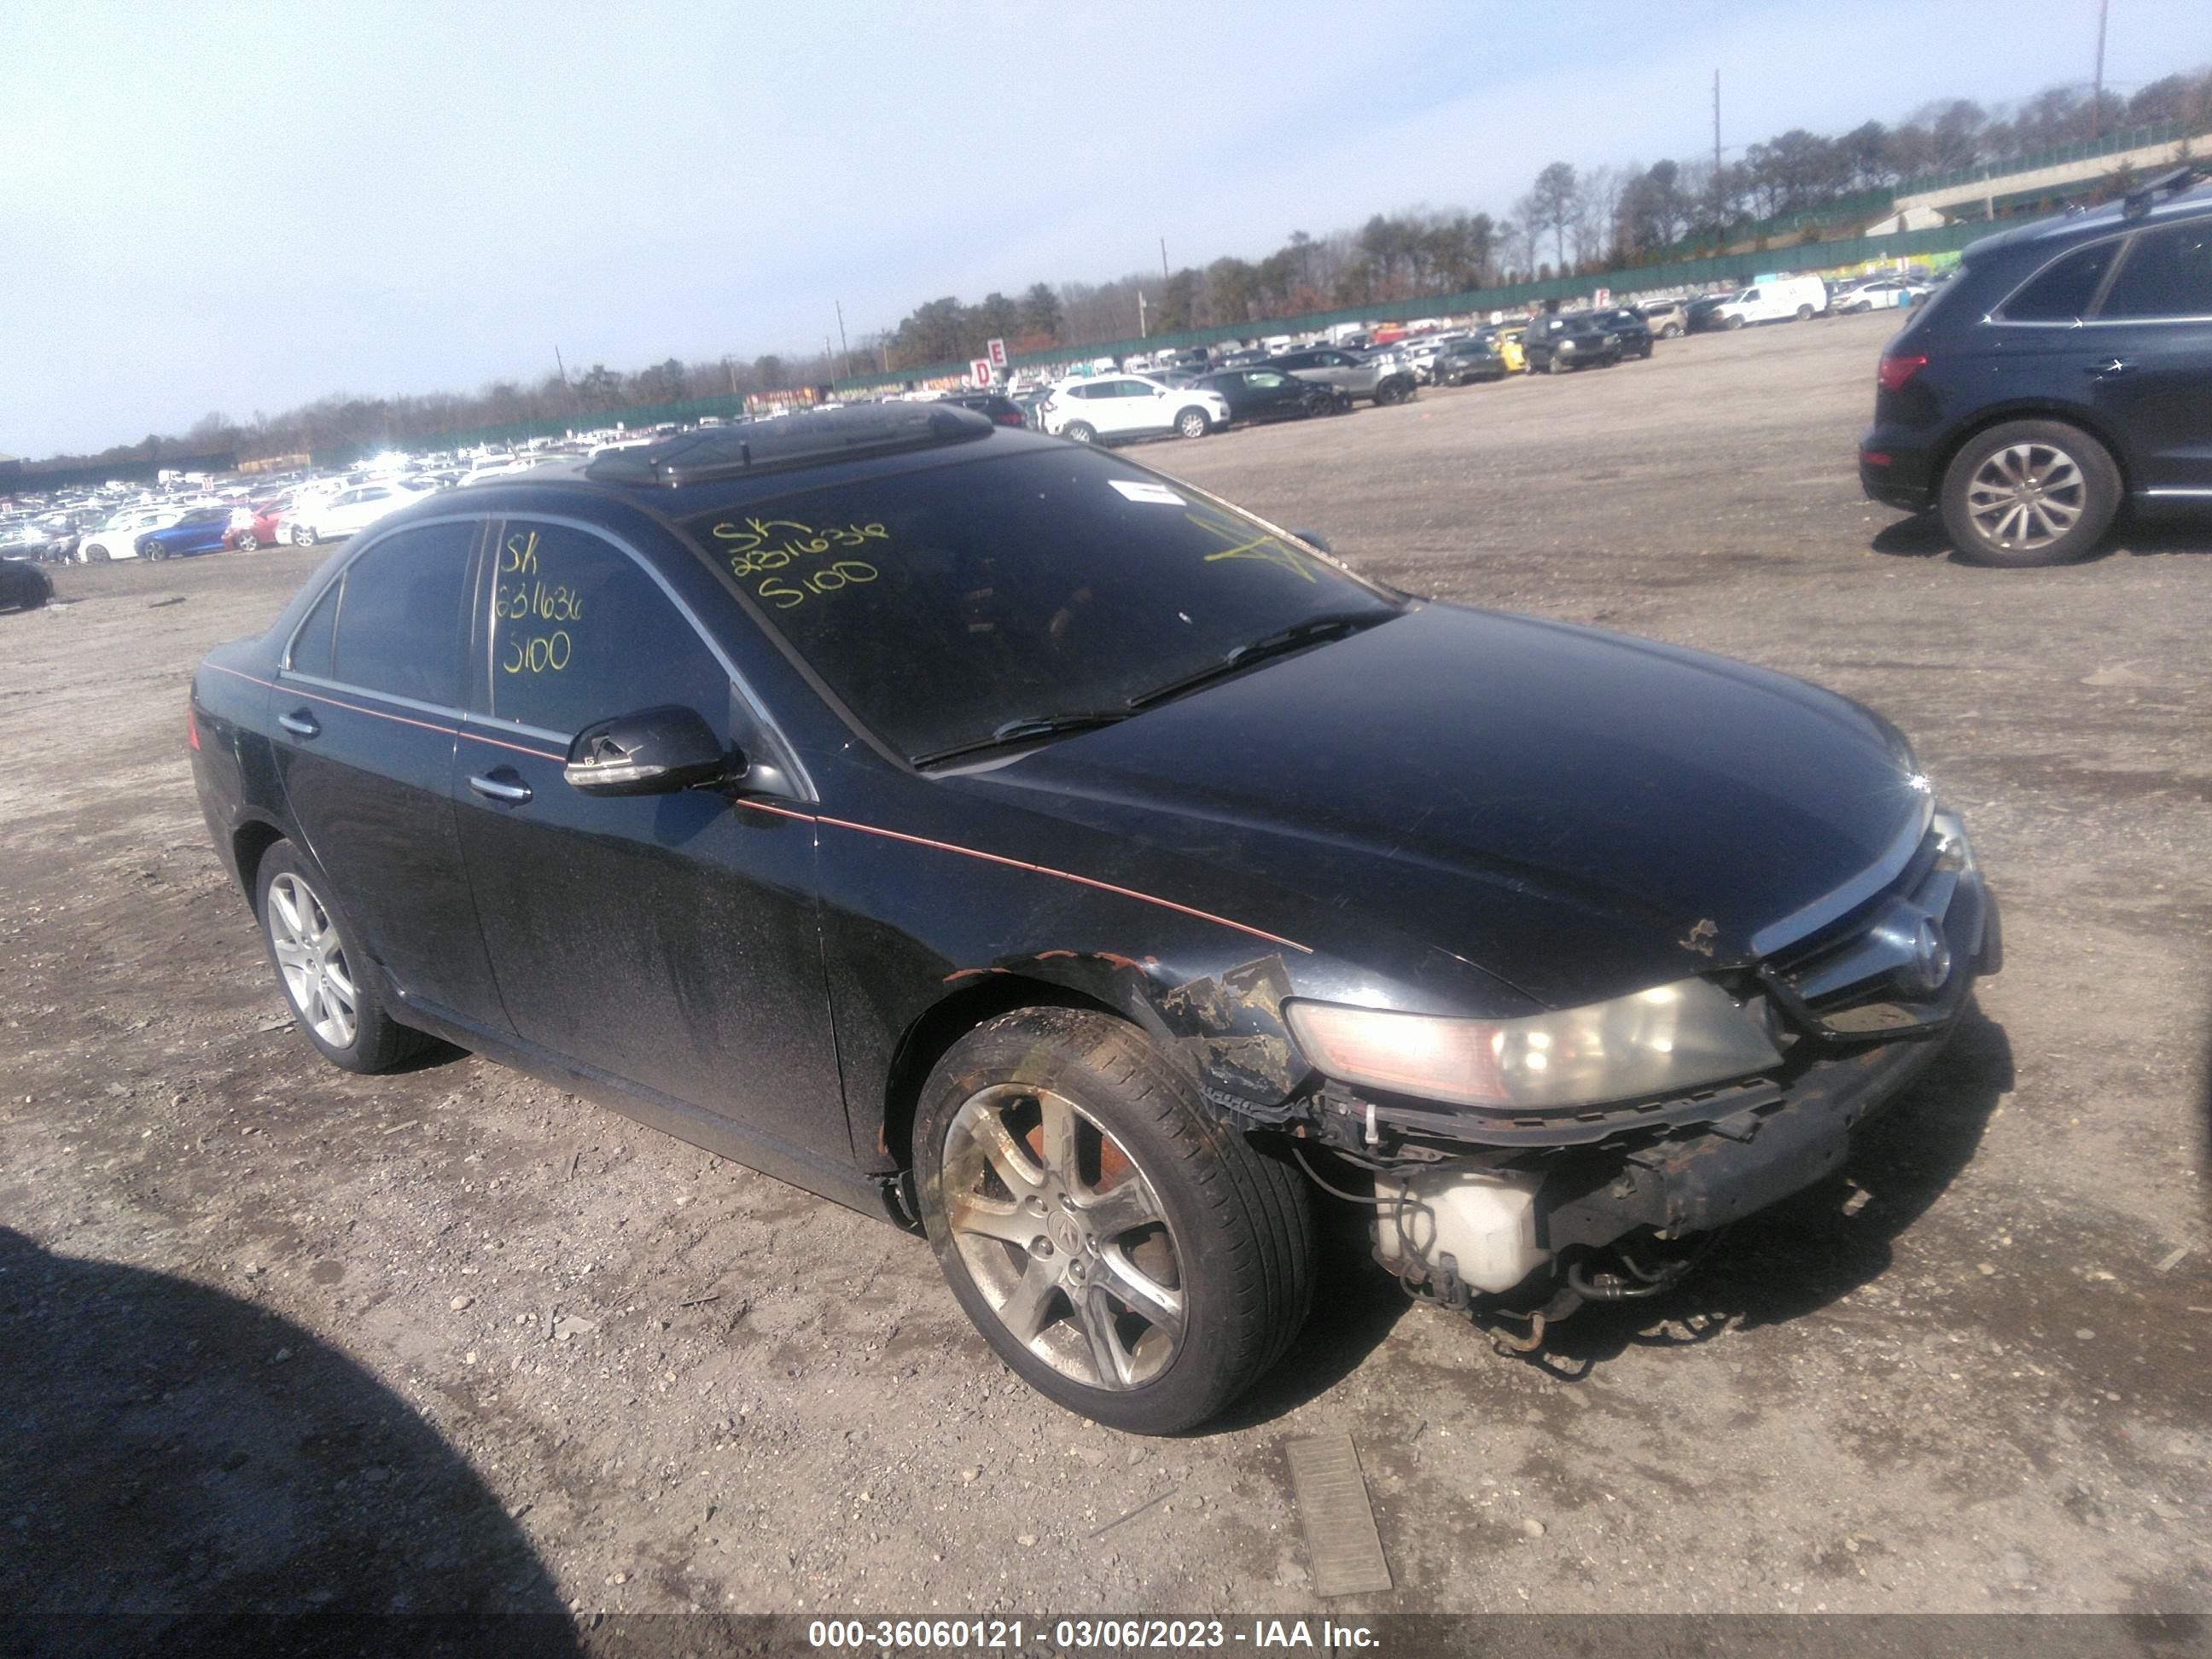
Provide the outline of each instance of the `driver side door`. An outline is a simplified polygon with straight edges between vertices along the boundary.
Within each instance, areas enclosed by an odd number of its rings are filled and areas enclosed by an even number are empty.
[[[515,1032],[538,1050],[735,1123],[819,1161],[849,1168],[853,1156],[833,1047],[817,904],[814,822],[792,803],[786,750],[738,683],[734,665],[646,556],[592,527],[556,520],[508,519],[496,529],[477,599],[473,684],[458,745],[453,791],[469,876],[494,972]],[[575,732],[604,720],[670,703],[694,709],[724,741],[757,763],[748,786],[615,797],[586,794],[564,780],[564,759]]]

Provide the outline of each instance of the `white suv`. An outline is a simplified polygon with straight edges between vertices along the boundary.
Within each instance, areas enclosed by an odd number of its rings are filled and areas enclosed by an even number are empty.
[[[1171,433],[1188,438],[1201,437],[1231,420],[1227,402],[1218,392],[1197,387],[1174,388],[1156,379],[1124,373],[1067,380],[1055,384],[1041,412],[1045,432],[1086,443]]]

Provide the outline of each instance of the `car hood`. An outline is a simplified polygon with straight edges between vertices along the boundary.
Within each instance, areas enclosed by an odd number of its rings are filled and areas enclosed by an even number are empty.
[[[1753,937],[1811,910],[1882,860],[1924,824],[1929,803],[1901,738],[1870,711],[1806,683],[1717,657],[1536,619],[1431,604],[1359,635],[1278,661],[1112,726],[945,782],[1091,828],[1180,866],[1179,886],[1204,888],[1215,907],[1358,964],[1431,978],[1437,951],[1550,1006],[1572,1006],[1755,957]]]

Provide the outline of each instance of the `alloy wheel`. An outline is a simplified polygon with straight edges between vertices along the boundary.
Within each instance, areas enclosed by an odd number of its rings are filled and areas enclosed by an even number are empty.
[[[2064,451],[2047,443],[2021,442],[1995,451],[1978,465],[1967,485],[1965,506],[1978,532],[1993,546],[2008,550],[2032,551],[2050,546],[2068,533],[2080,520],[2087,503],[2087,485],[2079,465]]]
[[[266,922],[272,949],[295,1012],[331,1048],[343,1049],[352,1047],[358,1030],[358,992],[335,920],[307,883],[289,872],[276,876],[268,887]]]
[[[1112,1392],[1138,1389],[1164,1373],[1181,1348],[1187,1323],[1182,1255],[1158,1191],[1122,1143],[1071,1100],[1048,1089],[1003,1083],[981,1089],[961,1105],[945,1134],[942,1192],[951,1237],[969,1276],[995,1316],[1029,1352],[1075,1382]]]

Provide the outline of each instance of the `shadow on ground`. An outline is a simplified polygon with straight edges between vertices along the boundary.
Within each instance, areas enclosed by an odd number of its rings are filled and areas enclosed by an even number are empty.
[[[1395,1278],[1376,1266],[1370,1256],[1370,1210],[1316,1196],[1322,1242],[1313,1309],[1306,1324],[1283,1358],[1249,1391],[1198,1431],[1203,1436],[1237,1431],[1285,1416],[1330,1389],[1358,1369],[1413,1305]]]
[[[1970,1004],[1959,1030],[1938,1060],[1887,1110],[1860,1131],[1841,1174],[1739,1223],[1721,1238],[1702,1267],[1679,1288],[1649,1300],[1589,1305],[1550,1331],[1537,1361],[1562,1376],[1577,1377],[1632,1346],[1698,1340],[1728,1328],[1778,1324],[1821,1309],[1881,1276],[1893,1265],[1894,1241],[1928,1210],[1972,1159],[1994,1109],[2014,1085],[2013,1056],[2004,1030]],[[1854,1187],[1864,1189],[1865,1202],[1845,1209]],[[1677,1334],[1643,1334],[1664,1322]]]
[[[2124,517],[2112,535],[2079,562],[2094,563],[2116,557],[2212,553],[2212,527],[2202,520],[2160,518],[2140,520]],[[1896,520],[1881,528],[1869,541],[1871,551],[1898,557],[1929,557],[1947,554],[1956,562],[1966,562],[1956,554],[1939,514],[1931,511]]]
[[[267,1310],[170,1275],[50,1253],[14,1230],[0,1231],[0,1605],[39,1653],[245,1650],[272,1638],[290,1650],[385,1650],[401,1632],[412,1651],[441,1650],[434,1616],[537,1615],[499,1621],[502,1651],[574,1652],[574,1634],[550,1576],[516,1525],[461,1457],[399,1397],[333,1347]],[[367,1625],[368,1615],[416,1615]]]

